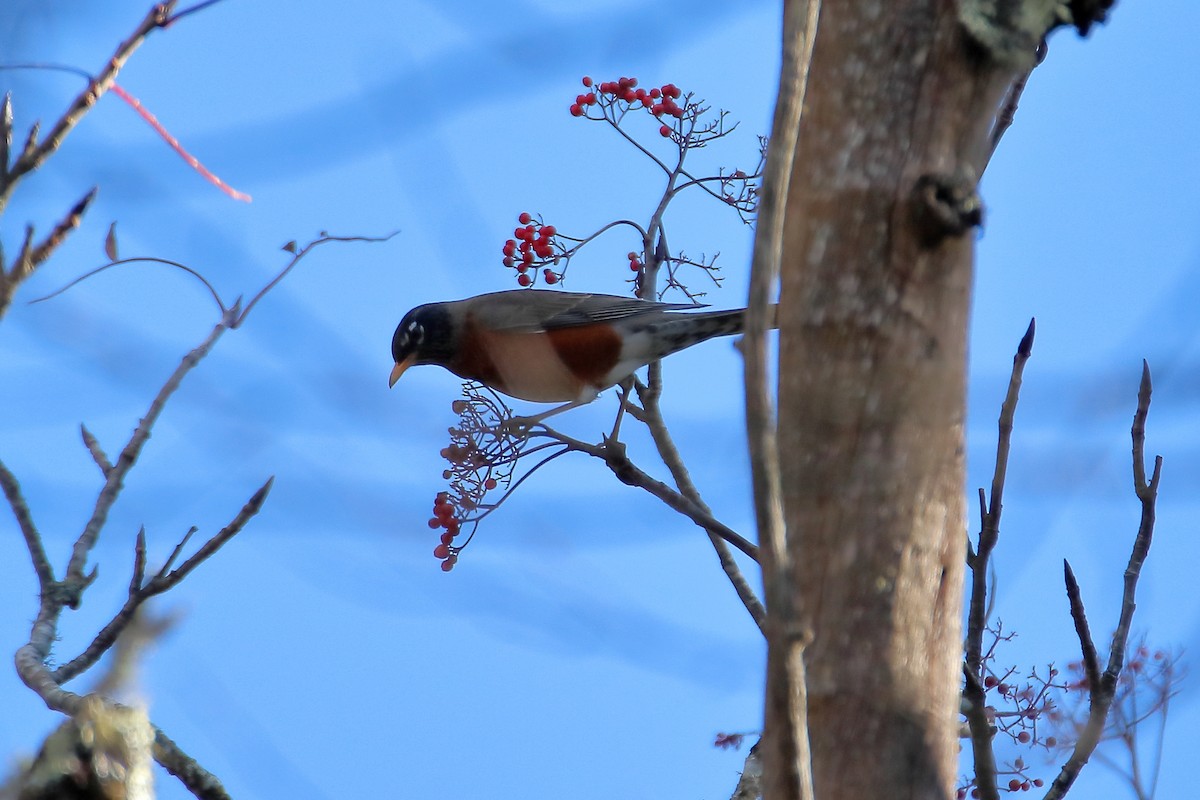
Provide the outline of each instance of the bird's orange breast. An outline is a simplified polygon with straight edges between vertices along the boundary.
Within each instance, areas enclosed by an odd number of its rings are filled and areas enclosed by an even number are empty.
[[[545,331],[525,332],[500,332],[487,330],[468,319],[458,344],[456,357],[448,367],[460,377],[479,381],[497,390],[521,399],[537,402],[570,402],[604,387],[603,379],[618,362],[622,345],[620,335],[608,324],[581,325]]]

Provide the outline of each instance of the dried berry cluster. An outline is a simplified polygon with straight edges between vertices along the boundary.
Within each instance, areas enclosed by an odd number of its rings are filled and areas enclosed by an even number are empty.
[[[504,266],[514,269],[518,284],[524,288],[535,284],[539,266],[543,280],[549,285],[557,284],[563,275],[547,264],[557,264],[559,258],[565,251],[555,238],[557,231],[554,225],[547,225],[527,212],[522,212],[517,219],[521,225],[514,230],[514,237],[506,240],[502,248]]]
[[[463,385],[466,399],[454,400],[452,409],[459,417],[459,425],[449,428],[451,441],[439,454],[450,463],[442,477],[450,482],[448,491],[438,492],[434,499],[433,514],[428,523],[431,529],[441,529],[440,541],[433,551],[434,556],[442,561],[441,568],[446,572],[453,568],[462,549],[470,538],[460,544],[454,544],[464,526],[470,524],[472,536],[478,522],[495,504],[484,503],[485,494],[510,481],[513,465],[521,453],[522,439],[505,433],[504,422],[511,418],[510,410],[492,391],[477,383],[468,383]]]

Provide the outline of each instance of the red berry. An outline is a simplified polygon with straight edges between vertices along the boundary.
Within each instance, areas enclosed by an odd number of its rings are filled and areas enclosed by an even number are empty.
[[[532,279],[526,274],[519,274],[517,280],[518,284],[523,287],[528,287],[532,283]]]
[[[534,260],[534,254],[530,250],[526,250],[522,256],[522,263],[526,265],[531,264]]]
[[[571,115],[575,117],[579,117],[583,115],[584,111],[580,104],[576,103],[571,105],[569,109]]]
[[[654,102],[652,98],[646,97],[641,100],[641,102],[644,108],[651,108],[654,106]]]
[[[516,261],[512,257],[506,257],[501,261],[505,267],[512,267]]]
[[[553,225],[545,225],[542,229],[541,233],[544,237],[548,238],[554,236],[557,232],[557,228]]]
[[[638,99],[634,90],[630,89],[626,89],[623,94],[622,99],[630,103],[634,102]]]
[[[1035,778],[1032,782],[1034,786],[1039,788],[1044,785],[1044,781],[1039,778]]]
[[[591,87],[593,84],[593,79],[587,75],[582,78],[582,84],[586,87]]]
[[[445,544],[440,544],[434,548],[433,553],[434,556],[439,559],[446,559],[449,555],[449,547]]]
[[[454,535],[448,532],[444,532],[444,533],[440,535],[440,544],[448,545],[452,543]]]
[[[636,272],[639,270],[641,265],[638,261],[630,261],[630,270]]]
[[[576,96],[575,104],[582,105],[586,103],[586,94],[580,94]]]
[[[527,212],[521,212],[518,217],[518,221],[522,226],[529,224],[532,220],[532,215]]]
[[[638,254],[632,251],[627,254],[627,258],[631,261],[636,261],[638,258]]]
[[[1008,783],[1009,790],[1014,792],[1019,790],[1021,785],[1021,781],[1015,778],[1010,780],[1009,785]]]
[[[671,128],[665,124],[660,127],[659,132],[661,136],[665,137],[669,137],[671,134]]]
[[[521,263],[516,266],[516,269],[519,274],[523,274],[527,272],[529,268],[529,265],[525,263]]]
[[[1023,731],[1019,733],[1017,738],[1019,742],[1023,744],[1029,742],[1031,738],[1030,733]]]
[[[1057,743],[1057,738],[1052,736],[1046,738],[1045,741],[1046,746],[1052,748],[1056,747]]]
[[[544,278],[545,282],[549,285],[553,285],[557,283],[559,279],[558,275],[551,270],[547,269],[544,274]]]
[[[434,529],[438,529],[441,525],[441,521],[438,517],[433,517],[428,520],[428,524],[429,528]]]
[[[661,97],[663,92],[658,88],[652,88],[648,94],[651,98],[657,99]]]
[[[991,675],[987,675],[984,680],[984,686],[987,688],[992,688],[998,683],[998,679]]]
[[[1031,787],[1030,781],[1026,780],[1021,785],[1021,791],[1029,791]]]
[[[484,486],[486,490],[494,490],[498,484],[495,478],[488,477],[484,482]]]
[[[444,560],[441,564],[441,568],[443,572],[448,572],[452,570],[457,560],[452,556]]]

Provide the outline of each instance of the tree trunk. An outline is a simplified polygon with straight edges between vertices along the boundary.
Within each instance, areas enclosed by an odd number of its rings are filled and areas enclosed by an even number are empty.
[[[992,123],[1009,83],[1033,64],[1034,51],[1050,24],[1049,10],[1025,8],[1020,19],[983,18],[1020,5],[926,0],[862,0],[821,4],[786,202],[781,267],[778,441],[786,552],[765,553],[769,644],[767,737],[783,747],[765,743],[764,764],[768,798],[794,796],[796,781],[779,780],[804,758],[802,738],[782,735],[796,723],[779,687],[805,685],[815,798],[950,798],[956,775],[958,699],[962,660],[960,627],[965,543],[963,437],[967,329],[973,261],[973,230],[982,217],[975,186],[990,154]],[[808,0],[792,0],[786,14],[808,14]]]

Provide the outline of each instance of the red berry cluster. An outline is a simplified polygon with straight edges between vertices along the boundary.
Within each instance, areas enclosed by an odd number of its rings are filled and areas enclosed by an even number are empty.
[[[728,734],[721,732],[717,732],[714,742],[714,746],[721,749],[740,749],[743,743],[746,734],[742,733],[732,733]]]
[[[557,232],[556,226],[543,224],[540,220],[536,220],[527,212],[522,212],[517,219],[521,225],[514,230],[514,238],[507,239],[502,249],[504,265],[516,271],[518,284],[523,287],[529,287],[535,282],[537,273],[535,269],[531,277],[530,271],[538,265],[557,260],[555,249],[556,243],[553,237]],[[562,276],[547,265],[541,272],[543,280],[549,285],[557,284]]]
[[[448,492],[438,492],[435,498],[433,508],[433,515],[428,522],[430,529],[444,528],[439,544],[435,547],[433,552],[434,556],[442,561],[441,569],[447,572],[451,570],[457,561],[459,548],[453,545],[453,541],[460,531],[460,521],[456,518],[454,505],[450,502]]]
[[[671,82],[656,88],[646,89],[638,87],[638,78],[622,77],[615,81],[606,81],[595,85],[592,78],[585,76],[582,80],[583,85],[592,91],[577,96],[575,101],[570,107],[570,113],[577,117],[586,116],[588,107],[599,104],[603,107],[617,103],[626,103],[630,108],[639,107],[644,108],[660,119],[665,116],[681,119],[685,109],[676,102],[682,95],[682,91]],[[672,130],[669,125],[663,124],[658,131],[663,137],[671,136]]]
[[[632,272],[639,272],[643,265],[638,254],[636,252],[630,251],[627,255],[629,262],[629,267]]]

